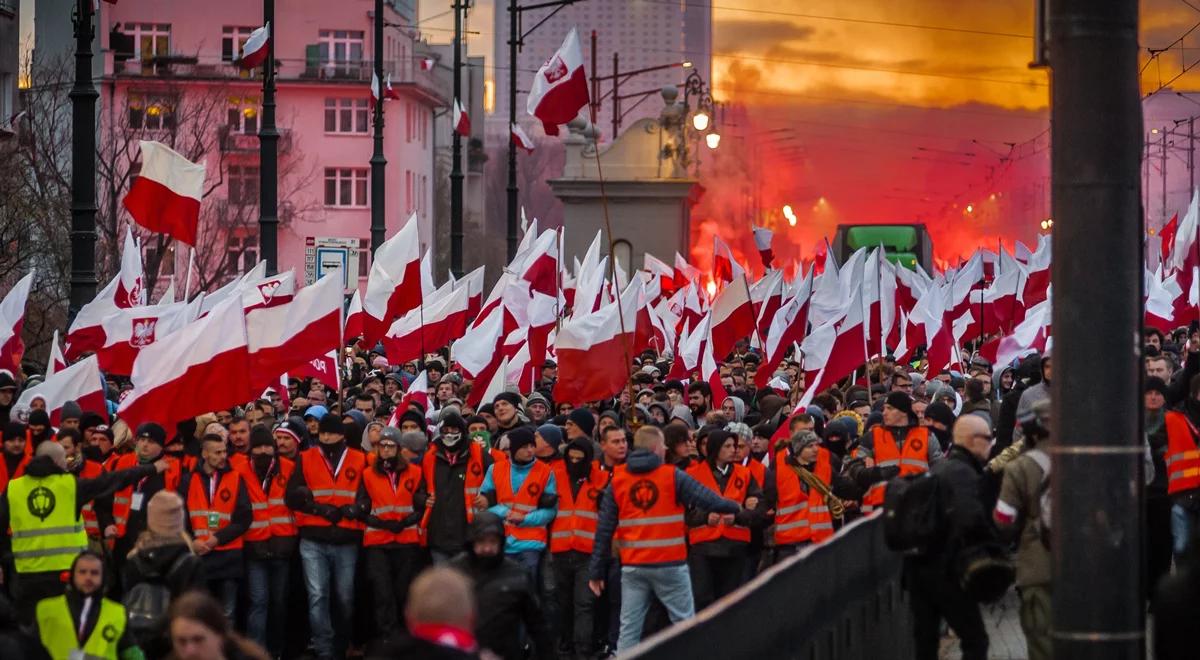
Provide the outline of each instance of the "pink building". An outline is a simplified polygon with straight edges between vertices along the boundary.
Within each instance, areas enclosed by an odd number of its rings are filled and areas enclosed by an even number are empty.
[[[252,266],[258,259],[259,122],[261,111],[261,71],[243,72],[233,62],[248,34],[263,23],[261,3],[236,0],[166,3],[154,0],[126,0],[105,7],[97,31],[104,54],[104,78],[99,82],[102,142],[112,146],[114,163],[137,151],[137,139],[156,139],[206,163],[210,190],[202,205],[202,225],[195,259],[206,287],[218,285]],[[276,25],[272,28],[277,64],[277,123],[280,133],[278,262],[281,271],[291,268],[306,282],[340,257],[347,257],[348,288],[365,285],[370,249],[370,160],[373,148],[370,97],[373,47],[373,0],[276,0]],[[450,90],[421,65],[424,54],[411,26],[417,22],[414,0],[385,0],[385,69],[399,98],[385,103],[386,221],[390,237],[413,212],[418,217],[423,248],[437,240],[432,234],[435,138],[432,134],[434,112],[449,105]],[[159,263],[159,290],[171,274],[186,267],[187,254],[146,255],[148,269]]]

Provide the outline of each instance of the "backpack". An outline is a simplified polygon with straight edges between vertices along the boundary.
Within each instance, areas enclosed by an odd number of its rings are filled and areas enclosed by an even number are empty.
[[[918,474],[893,478],[887,483],[883,506],[884,536],[886,544],[891,550],[913,555],[926,555],[945,538],[946,521],[938,477],[930,471]]]
[[[1049,457],[1044,451],[1034,448],[1025,453],[1041,468],[1043,474],[1039,489],[1039,516],[1036,523],[1040,539],[1047,550],[1049,550],[1052,527],[1051,522],[1051,511],[1050,480],[1051,462]]]
[[[190,553],[181,553],[174,561],[165,575],[156,575],[133,586],[125,595],[123,601],[127,617],[127,628],[140,645],[163,635],[166,630],[167,614],[172,598],[171,592],[166,583],[166,575],[171,575],[190,559]]]

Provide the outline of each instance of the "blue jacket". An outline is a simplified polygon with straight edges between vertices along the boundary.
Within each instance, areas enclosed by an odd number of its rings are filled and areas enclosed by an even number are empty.
[[[556,508],[538,508],[528,514],[518,527],[548,527],[558,513]],[[540,551],[546,548],[546,543],[532,541],[518,540],[511,535],[506,537],[505,552],[510,555],[526,551]],[[511,466],[511,482],[514,492],[518,491],[537,461],[535,460],[523,466],[510,461],[503,464]],[[493,479],[493,472],[498,464],[494,464],[488,468],[480,490],[484,494],[494,494],[496,489]],[[509,514],[509,507],[502,504],[498,504],[488,509],[503,518]],[[555,475],[551,472],[544,493],[550,495],[556,495]]]

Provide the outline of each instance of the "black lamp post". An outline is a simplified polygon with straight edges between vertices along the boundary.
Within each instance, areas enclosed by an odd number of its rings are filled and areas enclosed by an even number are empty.
[[[452,140],[451,201],[450,236],[451,240],[450,260],[451,270],[456,278],[461,277],[463,272],[463,181],[464,175],[462,169],[462,138],[455,125],[453,129]],[[462,33],[463,15],[465,11],[465,0],[454,0],[452,7],[454,12],[453,71],[454,103],[461,103],[462,42]]]
[[[69,94],[72,104],[71,253],[71,268],[69,310],[70,320],[86,304],[95,297],[97,286],[95,269],[96,215],[96,185],[95,180],[96,136],[95,124],[96,102],[99,95],[92,81],[92,47],[94,35],[92,0],[77,0],[73,18],[76,43],[74,84]]]
[[[275,121],[275,47],[278,28],[274,20],[274,0],[264,0],[263,9],[264,23],[268,25],[269,35],[266,58],[263,65],[263,89],[262,120],[258,134],[260,143],[260,210],[259,225],[260,257],[266,262],[268,275],[277,273],[278,187],[278,145],[279,135]]]
[[[375,0],[373,33],[374,49],[374,61],[373,66],[374,78],[378,87],[374,92],[376,96],[373,113],[373,152],[370,160],[371,170],[371,250],[373,256],[385,239],[386,226],[385,221],[385,181],[386,159],[383,152],[384,104],[384,85],[383,60],[384,56],[383,39],[384,20],[383,15],[383,0]]]

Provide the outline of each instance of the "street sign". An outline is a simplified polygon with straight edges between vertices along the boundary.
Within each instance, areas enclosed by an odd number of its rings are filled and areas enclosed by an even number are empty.
[[[348,294],[358,288],[359,252],[360,238],[328,237],[305,237],[305,282],[311,284],[330,272],[341,271],[344,292]]]

